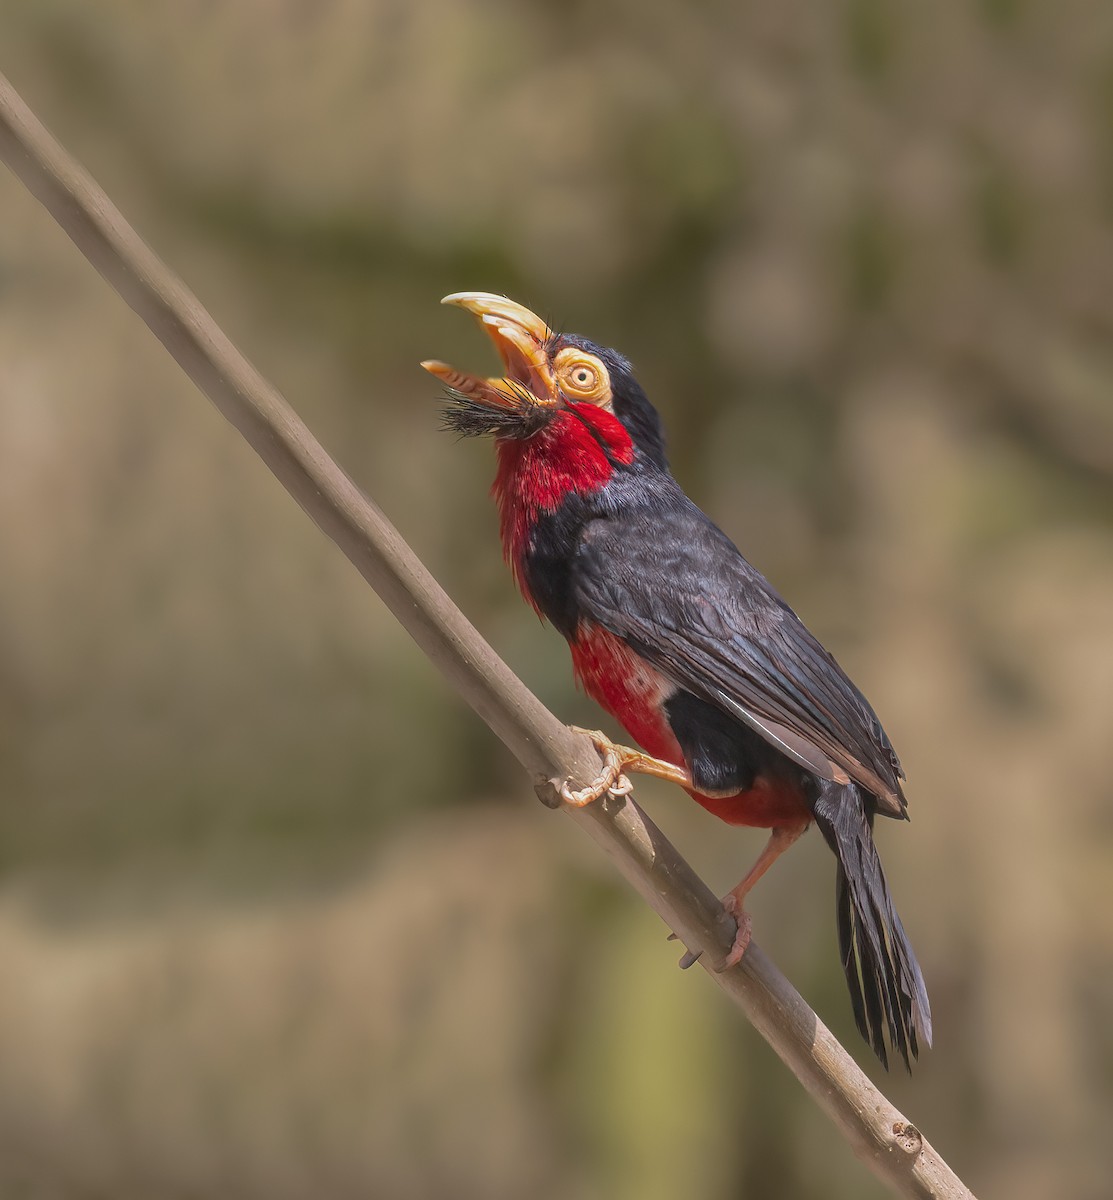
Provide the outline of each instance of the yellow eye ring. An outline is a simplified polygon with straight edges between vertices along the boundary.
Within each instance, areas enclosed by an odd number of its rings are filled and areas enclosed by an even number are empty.
[[[608,373],[603,363],[596,357],[573,347],[567,347],[558,353],[553,363],[554,373],[565,395],[572,400],[586,400],[601,404],[610,402],[611,390]]]

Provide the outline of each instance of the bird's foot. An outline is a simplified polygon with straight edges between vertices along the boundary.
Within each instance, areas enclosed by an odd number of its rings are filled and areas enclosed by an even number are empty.
[[[752,919],[749,913],[743,908],[741,900],[732,892],[723,898],[722,903],[726,912],[735,918],[737,928],[731,949],[721,969],[725,971],[737,965],[742,959],[750,943],[752,935]]]
[[[561,797],[567,803],[578,808],[593,802],[606,794],[620,796],[628,794],[633,788],[624,772],[634,772],[656,776],[689,789],[692,785],[690,775],[684,769],[645,754],[638,750],[616,744],[601,731],[571,726],[572,731],[589,737],[604,761],[604,768],[599,777],[589,786],[578,791],[573,791],[566,780],[561,789]]]
[[[719,972],[725,971],[741,962],[752,938],[752,918],[732,892],[728,894],[722,901],[725,911],[735,918],[737,928],[731,949]],[[700,959],[702,952],[687,950],[677,964],[683,970],[688,969]],[[670,933],[667,940],[677,940],[676,933]]]
[[[641,757],[638,752],[615,744],[600,731],[591,731],[572,726],[573,731],[584,734],[591,739],[604,762],[603,770],[591,784],[580,790],[571,789],[567,780],[561,785],[560,794],[563,801],[572,807],[583,807],[594,802],[607,794],[617,797],[627,795],[632,789],[632,785],[622,771],[628,759]]]

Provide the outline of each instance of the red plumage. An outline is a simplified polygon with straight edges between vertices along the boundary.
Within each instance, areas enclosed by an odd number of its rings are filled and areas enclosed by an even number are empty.
[[[526,600],[541,614],[541,606],[527,584],[523,567],[539,517],[555,512],[569,495],[594,493],[605,487],[613,472],[612,459],[627,465],[633,461],[634,447],[629,433],[612,414],[590,405],[576,405],[575,412],[561,413],[549,424],[529,439],[500,439],[497,444],[497,474],[491,490],[498,508],[503,553]]]

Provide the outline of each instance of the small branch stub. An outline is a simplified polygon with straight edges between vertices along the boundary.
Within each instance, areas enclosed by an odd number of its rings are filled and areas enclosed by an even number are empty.
[[[923,1139],[917,1128],[909,1122],[903,1121],[896,1121],[892,1128],[895,1144],[906,1156],[913,1157],[921,1153],[923,1146]]]
[[[542,778],[535,783],[534,788],[536,795],[543,805],[553,811],[559,809],[563,803],[561,792],[562,783],[550,778]]]

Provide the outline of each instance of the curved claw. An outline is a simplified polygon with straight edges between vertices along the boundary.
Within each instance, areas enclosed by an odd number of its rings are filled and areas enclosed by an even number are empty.
[[[633,790],[633,785],[623,771],[624,762],[620,749],[612,743],[600,731],[586,731],[573,726],[574,731],[584,733],[590,738],[603,759],[604,765],[600,775],[588,786],[579,790],[571,790],[568,779],[561,785],[560,794],[563,801],[574,807],[583,807],[600,799],[605,793],[617,798],[627,795]]]
[[[583,807],[599,799],[606,794],[618,797],[629,794],[633,787],[627,778],[621,771],[621,763],[617,754],[609,750],[605,756],[605,765],[598,778],[585,788],[572,791],[567,780],[561,785],[560,794],[563,801],[574,807]]]
[[[749,913],[743,909],[732,893],[723,899],[723,906],[728,913],[736,918],[737,928],[731,949],[720,971],[725,971],[740,963],[750,943],[752,935],[752,919]]]

